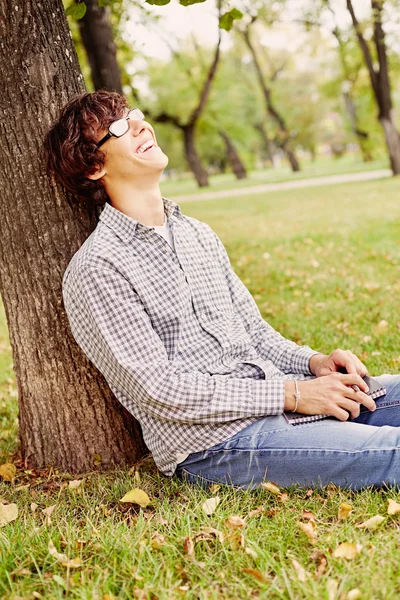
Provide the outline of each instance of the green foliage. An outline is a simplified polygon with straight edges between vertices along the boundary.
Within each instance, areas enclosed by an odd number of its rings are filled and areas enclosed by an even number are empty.
[[[228,12],[223,14],[220,19],[219,23],[219,27],[226,30],[226,31],[230,31],[232,28],[235,19],[236,20],[240,19],[243,17],[243,13],[237,9],[234,8]]]
[[[147,4],[153,5],[162,6],[166,5],[170,3],[170,0],[145,0]],[[179,3],[183,6],[188,6],[204,2],[206,0],[179,0]]]
[[[87,9],[85,2],[81,2],[77,3],[73,2],[66,8],[66,15],[72,17],[73,19],[78,20],[82,18],[86,13]]]

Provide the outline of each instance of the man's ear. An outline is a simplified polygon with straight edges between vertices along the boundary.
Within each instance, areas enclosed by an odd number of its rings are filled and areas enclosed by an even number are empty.
[[[97,180],[104,176],[106,173],[106,169],[104,165],[100,170],[100,168],[96,169],[93,173],[87,175],[87,179],[88,178],[92,180]]]

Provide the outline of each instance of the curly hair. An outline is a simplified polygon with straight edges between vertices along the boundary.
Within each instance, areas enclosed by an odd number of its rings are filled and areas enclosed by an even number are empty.
[[[57,120],[48,132],[44,141],[47,168],[64,187],[78,197],[88,199],[96,206],[101,206],[110,201],[106,191],[101,181],[88,179],[87,175],[104,166],[105,154],[96,145],[98,138],[97,134],[101,130],[107,130],[112,121],[123,116],[125,109],[129,107],[126,98],[118,93],[104,90],[98,90],[92,93],[84,93],[74,97],[64,106]]]

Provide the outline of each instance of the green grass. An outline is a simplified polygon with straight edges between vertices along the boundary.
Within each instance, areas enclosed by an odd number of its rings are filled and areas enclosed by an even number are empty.
[[[223,486],[217,491],[222,501],[213,515],[205,517],[200,504],[213,493],[159,475],[149,458],[134,469],[100,475],[88,474],[77,491],[65,486],[73,475],[44,471],[38,473],[19,470],[14,482],[0,484],[0,497],[19,506],[19,519],[0,529],[0,598],[70,598],[107,600],[111,598],[180,599],[347,599],[349,591],[358,588],[362,599],[394,600],[400,596],[399,538],[400,516],[387,516],[387,499],[400,500],[400,494],[393,490],[351,492],[329,487],[308,497],[303,490],[289,489],[286,503],[262,489],[251,492],[235,491]],[[186,213],[206,221],[219,233],[230,255],[234,268],[251,290],[265,318],[286,336],[326,352],[336,347],[350,348],[362,357],[372,374],[398,371],[400,363],[398,300],[400,287],[400,206],[397,179],[287,191],[265,195],[181,204]],[[0,316],[0,463],[9,460],[16,447],[16,388],[3,312]],[[195,561],[184,552],[184,538],[194,537],[206,525],[222,532],[225,540],[199,539],[195,547]],[[139,486],[147,492],[152,503],[144,510],[118,502],[129,489]],[[305,509],[314,512],[319,534],[314,548],[297,525]],[[257,507],[263,507],[261,514],[247,518],[243,531],[244,547],[231,534],[225,520],[231,515],[245,517]],[[362,550],[354,560],[335,558],[332,552],[343,541],[362,543]],[[48,540],[52,540],[58,551],[82,560],[81,567],[69,570],[48,553]],[[355,525],[378,513],[387,518],[377,531],[359,530]],[[316,576],[317,564],[310,559],[316,548],[327,558],[327,568],[320,578]],[[337,521],[338,508],[343,501],[351,504],[354,510],[346,521]],[[296,560],[307,571],[304,583],[300,581],[291,561]],[[50,524],[46,524],[42,508],[55,505]],[[266,576],[263,583],[245,569],[255,569]],[[329,596],[327,586],[338,585],[337,594]],[[155,533],[164,536],[160,548],[154,542]],[[34,502],[39,506],[33,514],[30,505]]]
[[[209,176],[210,187],[199,188],[193,177],[177,180],[164,180],[161,185],[162,193],[167,197],[178,195],[203,193],[220,190],[243,188],[250,186],[287,181],[338,174],[342,174],[384,169],[389,167],[386,159],[377,160],[367,163],[361,162],[357,155],[346,154],[338,160],[327,157],[320,157],[315,161],[302,161],[302,170],[294,174],[284,160],[278,168],[249,171],[247,179],[239,180],[231,173]]]

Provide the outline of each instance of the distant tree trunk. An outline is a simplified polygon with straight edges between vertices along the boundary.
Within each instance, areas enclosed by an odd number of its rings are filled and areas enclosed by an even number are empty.
[[[260,133],[263,143],[263,149],[267,156],[273,168],[275,167],[274,145],[272,140],[269,138],[265,129],[264,123],[261,122],[254,125],[254,128]]]
[[[87,10],[83,18],[79,20],[79,27],[83,45],[87,54],[90,66],[93,83],[95,89],[105,89],[109,91],[115,91],[122,94],[121,76],[116,57],[116,50],[110,20],[110,10],[108,6],[99,6],[98,0],[85,0]]]
[[[199,187],[205,187],[209,185],[207,172],[205,170],[202,165],[199,157],[196,150],[194,137],[195,133],[194,130],[194,126],[188,125],[183,128],[185,155],[187,159],[189,165],[195,177]]]
[[[72,336],[62,301],[61,281],[64,271],[71,258],[96,226],[98,217],[93,206],[84,205],[65,193],[45,172],[43,142],[46,133],[67,100],[85,90],[61,0],[26,0],[18,3],[18,8],[12,0],[0,0],[0,81],[2,93],[0,99],[1,120],[0,125],[0,185],[2,191],[0,229],[0,290],[6,314],[18,390],[20,435],[22,456],[27,467],[53,466],[62,470],[78,473],[93,470],[96,464],[102,469],[114,468],[118,465],[131,464],[141,456],[145,449],[138,424],[114,397],[104,379],[76,344]]]
[[[280,146],[286,155],[293,171],[296,172],[300,170],[299,162],[293,150],[291,142],[291,134],[283,118],[275,106],[272,99],[271,89],[267,85],[264,78],[261,67],[256,54],[254,46],[250,38],[250,25],[242,33],[245,41],[251,53],[259,81],[265,100],[267,112],[277,124],[279,128],[277,139]],[[255,22],[254,16],[252,22]]]
[[[390,159],[391,167],[394,175],[400,175],[400,138],[399,133],[396,127],[396,121],[392,104],[390,82],[385,37],[385,33],[382,24],[382,16],[384,0],[371,0],[371,5],[373,21],[373,38],[376,51],[377,61],[377,66],[375,66],[375,62],[367,42],[364,37],[352,4],[352,0],[346,0],[348,10],[351,16],[353,24],[364,60],[367,67],[371,83],[372,90],[378,107],[378,119],[384,131],[385,139]]]
[[[358,143],[362,156],[364,162],[371,162],[373,159],[370,149],[368,145],[369,133],[362,130],[358,127],[356,107],[354,102],[349,92],[344,92],[343,95],[352,130],[357,139]]]
[[[225,143],[227,156],[229,162],[231,166],[232,170],[235,175],[237,179],[243,179],[247,178],[246,168],[241,160],[239,155],[234,146],[232,141],[226,132],[220,130],[219,133]]]

